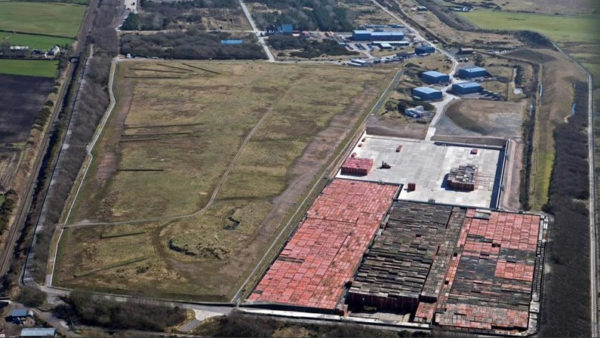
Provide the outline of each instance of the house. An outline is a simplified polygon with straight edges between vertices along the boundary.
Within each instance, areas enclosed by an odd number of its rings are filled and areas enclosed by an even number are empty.
[[[416,87],[418,88],[413,88],[412,93],[413,97],[418,100],[426,101],[433,100],[438,100],[443,98],[443,95],[441,91],[433,88],[427,87]]]
[[[23,328],[20,333],[20,337],[55,337],[56,335],[56,329],[54,328]]]
[[[450,82],[450,75],[435,71],[426,71],[420,74],[423,81],[429,84],[435,84],[446,83]]]
[[[415,106],[417,107],[407,108],[403,111],[404,115],[414,118],[422,118],[425,114],[426,112],[423,106]]]
[[[484,77],[489,75],[488,71],[484,68],[480,67],[468,67],[470,68],[465,68],[459,69],[459,74],[458,72],[459,77],[468,79],[473,78]]]
[[[482,86],[478,83],[474,82],[463,82],[459,83],[456,83],[452,85],[452,91],[457,94],[462,95],[476,93],[482,92],[484,90]]]
[[[11,311],[10,315],[10,319],[13,323],[17,324],[21,324],[25,321],[30,318],[33,318],[33,311],[28,309],[22,308],[18,309],[15,309]]]

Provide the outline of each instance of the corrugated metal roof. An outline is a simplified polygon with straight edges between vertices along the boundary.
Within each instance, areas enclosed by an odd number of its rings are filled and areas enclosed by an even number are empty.
[[[23,328],[21,331],[20,336],[23,337],[32,337],[55,336],[56,332],[56,329],[52,328]]]
[[[447,76],[449,75],[436,71],[433,71],[433,70],[431,71],[426,71],[421,74],[425,75],[430,76],[432,77],[436,77]]]
[[[418,87],[413,89],[414,92],[425,94],[429,94],[441,92],[439,90],[429,87]]]
[[[467,68],[463,68],[462,70],[468,72],[487,72],[487,70],[485,68],[481,67],[471,67]]]
[[[479,83],[475,82],[462,82],[460,83],[456,83],[452,85],[458,87],[465,89],[470,88],[478,88],[482,87]]]

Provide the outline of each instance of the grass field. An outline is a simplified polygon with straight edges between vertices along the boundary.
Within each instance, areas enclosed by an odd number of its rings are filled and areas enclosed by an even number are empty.
[[[80,5],[56,3],[16,2],[0,2],[0,30],[19,32],[35,33],[60,36],[65,37],[75,37],[81,22],[85,8],[85,6]]]
[[[600,42],[600,37],[597,33],[599,15],[576,16],[548,15],[540,14],[520,13],[486,10],[475,10],[471,12],[461,14],[474,24],[485,29],[514,30],[529,30],[538,32],[547,36],[557,42],[587,41],[592,42]]]
[[[55,45],[63,46],[72,44],[74,40],[69,38],[55,37],[46,36],[29,34],[11,33],[5,32],[0,32],[0,43],[3,41],[8,41],[12,45],[27,46],[31,49],[48,50]]]
[[[56,76],[58,61],[34,60],[0,59],[0,74],[17,75],[34,76],[54,78]]]
[[[290,215],[321,169],[356,122],[370,107],[395,73],[391,68],[368,70],[320,65],[269,64],[261,62],[171,62],[165,63],[130,62],[119,65],[117,88],[118,104],[95,150],[95,159],[77,201],[73,216],[67,223],[83,224],[66,231],[60,246],[56,280],[60,285],[122,291],[167,297],[191,297],[204,300],[229,301],[270,244],[273,236]],[[85,226],[86,221],[124,221],[121,225]],[[151,218],[135,224],[130,221]]]

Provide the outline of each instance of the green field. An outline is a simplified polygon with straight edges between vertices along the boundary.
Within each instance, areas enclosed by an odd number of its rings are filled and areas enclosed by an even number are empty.
[[[461,14],[474,24],[484,29],[511,30],[530,30],[543,34],[557,42],[570,42],[577,41],[596,42],[600,41],[600,36],[598,33],[598,20],[600,20],[600,16],[596,15],[582,16],[573,16],[551,15],[509,12],[486,10],[475,10],[471,12]]]
[[[31,49],[48,50],[55,45],[63,46],[72,44],[74,40],[69,38],[55,37],[27,34],[12,33],[4,32],[0,32],[0,44],[4,41],[8,41],[12,46],[18,45],[19,46],[27,46]]]
[[[35,33],[68,37],[75,37],[81,22],[85,8],[85,6],[72,4],[50,3],[22,2],[0,2],[0,30],[15,32],[20,32]]]
[[[55,78],[56,74],[58,61],[34,60],[0,59],[0,74],[34,76]]]

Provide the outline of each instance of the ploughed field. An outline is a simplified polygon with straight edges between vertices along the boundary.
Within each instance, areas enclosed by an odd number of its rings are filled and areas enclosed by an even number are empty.
[[[115,88],[118,102],[94,151],[94,160],[83,184],[59,247],[59,257],[54,279],[54,284],[175,298],[190,298],[215,301],[230,301],[302,200],[321,172],[359,120],[371,107],[394,75],[394,69],[350,69],[337,66],[317,65],[271,64],[259,62],[123,62],[118,67]]]

